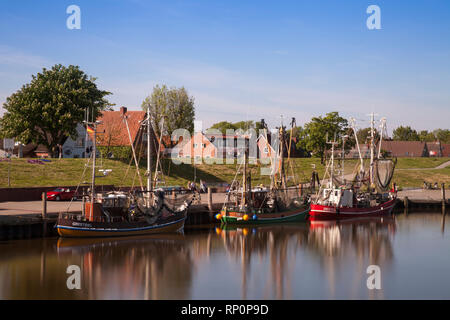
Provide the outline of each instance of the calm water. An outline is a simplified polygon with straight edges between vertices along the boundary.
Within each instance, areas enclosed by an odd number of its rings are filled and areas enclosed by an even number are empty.
[[[59,239],[44,239],[0,241],[0,299],[7,299],[450,299],[450,253],[449,218],[444,222],[441,214],[422,214],[398,215],[394,218],[380,218],[355,222],[337,223],[333,222],[316,225],[302,224],[226,230],[211,228],[185,230],[185,233],[150,237],[93,240]],[[368,276],[365,269],[372,264],[380,265],[382,290],[368,290],[366,283]],[[82,272],[81,290],[68,290],[66,268],[74,264],[80,266]]]

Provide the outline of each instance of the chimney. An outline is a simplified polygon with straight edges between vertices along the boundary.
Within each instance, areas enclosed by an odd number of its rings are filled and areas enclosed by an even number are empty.
[[[120,113],[123,115],[125,115],[126,111],[127,113],[127,108],[123,106],[120,108]]]

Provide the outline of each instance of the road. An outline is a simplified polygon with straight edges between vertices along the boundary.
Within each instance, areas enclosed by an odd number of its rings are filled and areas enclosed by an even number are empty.
[[[24,201],[22,202],[0,202],[0,215],[15,215],[38,214],[42,214],[42,201]],[[47,201],[47,213],[72,212],[80,212],[82,209],[82,201]],[[225,193],[212,193],[212,203],[223,203],[225,199]],[[206,205],[208,204],[207,194],[201,194],[201,198],[200,203]]]

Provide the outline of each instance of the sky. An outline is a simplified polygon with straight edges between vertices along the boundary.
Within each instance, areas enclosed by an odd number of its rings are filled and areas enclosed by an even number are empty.
[[[114,93],[107,99],[116,104],[115,109],[125,105],[129,110],[140,110],[142,102],[156,84],[178,87],[184,86],[195,99],[196,117],[206,128],[219,121],[264,120],[273,126],[294,116],[301,126],[313,117],[336,111],[345,118],[355,117],[360,127],[369,127],[369,113],[374,112],[380,117],[387,117],[388,132],[400,125],[409,125],[418,130],[430,130],[450,127],[450,0],[341,1],[325,0],[319,1],[209,0],[202,1],[92,0],[87,1],[75,0],[2,0],[0,14],[0,103],[31,80],[30,76],[56,64],[77,65],[90,76],[96,77],[99,88]],[[78,5],[81,11],[81,29],[68,30],[66,22],[70,15],[65,11],[69,5]],[[365,12],[370,4],[380,7],[381,29],[368,30],[366,22],[371,15]]]

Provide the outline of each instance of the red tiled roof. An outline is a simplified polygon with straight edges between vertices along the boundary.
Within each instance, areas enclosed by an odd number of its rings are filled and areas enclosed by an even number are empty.
[[[100,146],[129,146],[130,142],[127,129],[123,120],[122,111],[105,111],[97,120],[103,122],[97,126],[97,144]],[[128,125],[133,142],[135,142],[142,120],[144,120],[146,115],[145,111],[127,111],[126,113]]]
[[[397,157],[417,157],[428,156],[427,149],[425,142],[415,141],[387,141],[383,140],[382,142],[381,149],[388,151],[392,156]]]

